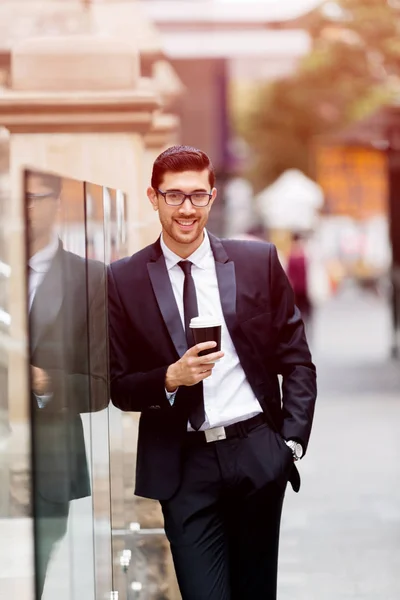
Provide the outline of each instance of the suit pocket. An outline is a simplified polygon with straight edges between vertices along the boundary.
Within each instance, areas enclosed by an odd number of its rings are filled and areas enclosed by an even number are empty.
[[[258,489],[267,485],[277,485],[283,489],[288,481],[293,463],[293,458],[291,450],[285,443],[282,437],[273,431],[267,425],[262,425],[251,432],[246,440],[250,455],[250,462],[243,460],[247,476],[251,481],[253,486]]]

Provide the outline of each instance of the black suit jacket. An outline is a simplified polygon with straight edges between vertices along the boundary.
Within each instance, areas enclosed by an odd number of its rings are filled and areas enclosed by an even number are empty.
[[[125,411],[140,411],[136,483],[136,494],[152,498],[167,499],[173,495],[180,483],[182,441],[187,425],[190,387],[180,387],[172,408],[165,394],[165,377],[168,366],[182,356],[187,349],[185,336],[159,241],[130,257],[113,263],[109,268],[109,328],[111,371],[111,399],[116,406]],[[210,235],[224,317],[243,369],[271,427],[285,438],[299,440],[306,450],[311,429],[316,395],[316,375],[304,333],[304,327],[298,310],[295,306],[293,292],[278,259],[276,249],[271,243],[223,240]],[[298,470],[293,470],[291,477],[294,488],[299,489]],[[283,376],[283,397],[281,401],[278,373]]]
[[[109,396],[107,376],[106,312],[106,288],[105,265],[96,261],[89,261],[63,249],[61,242],[59,248],[46,275],[36,292],[29,317],[30,364],[45,370],[50,377],[52,396],[44,408],[39,408],[36,396],[31,393],[32,413],[32,430],[35,492],[50,502],[63,502],[90,495],[90,486],[81,414],[100,410],[108,406]]]

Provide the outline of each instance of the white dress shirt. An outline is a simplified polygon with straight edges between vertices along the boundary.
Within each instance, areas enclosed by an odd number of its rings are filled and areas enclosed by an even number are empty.
[[[211,376],[203,380],[204,400],[206,420],[201,429],[205,429],[227,425],[250,418],[262,412],[261,407],[252,390],[240,363],[225,322],[220,299],[214,258],[207,231],[200,247],[188,258],[192,263],[192,274],[196,289],[198,307],[200,316],[213,316],[219,318],[222,324],[221,341],[221,348],[225,355],[220,361],[216,363]],[[183,296],[184,274],[178,263],[183,259],[168,249],[161,235],[161,245],[173,291],[177,304],[182,323],[184,328],[184,317]],[[188,423],[188,430],[192,429]]]
[[[50,267],[52,261],[59,247],[59,239],[57,235],[54,235],[49,244],[40,250],[31,257],[28,262],[29,268],[29,311],[30,311],[37,291]]]

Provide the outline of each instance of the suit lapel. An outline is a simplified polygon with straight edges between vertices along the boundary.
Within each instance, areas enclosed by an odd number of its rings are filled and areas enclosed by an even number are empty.
[[[170,281],[159,239],[153,246],[153,254],[147,266],[150,279],[163,319],[179,356],[183,355],[187,350],[186,338]],[[208,232],[212,250],[215,258],[216,272],[223,314],[229,331],[232,337],[236,324],[236,281],[234,264],[229,258],[220,240]]]
[[[155,296],[165,324],[167,328],[172,341],[180,358],[188,349],[184,330],[170,281],[164,258],[161,249],[159,240],[153,247],[154,251],[152,259],[147,265],[149,275]]]
[[[247,376],[251,373],[251,380],[258,384],[264,385],[264,380],[262,376],[262,369],[254,369],[253,360],[248,350],[248,341],[244,335],[237,318],[236,302],[237,294],[237,287],[235,271],[235,264],[229,257],[221,241],[213,235],[209,234],[211,246],[214,254],[220,298],[223,312],[226,323],[241,364],[244,369]]]
[[[29,318],[30,342],[31,354],[33,354],[37,348],[42,335],[46,330],[49,325],[55,322],[61,309],[64,293],[64,277],[62,259],[62,247],[61,243],[52,261],[50,267],[43,280],[37,289],[30,313]]]
[[[230,260],[220,240],[208,232],[212,250],[215,258],[216,272],[221,303],[224,316],[229,332],[232,337],[236,324],[236,284],[235,267],[234,262]]]

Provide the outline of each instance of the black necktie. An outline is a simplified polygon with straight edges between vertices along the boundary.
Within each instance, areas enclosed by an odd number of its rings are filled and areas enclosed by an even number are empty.
[[[192,263],[189,261],[180,261],[179,264],[185,275],[183,291],[184,316],[185,328],[188,349],[194,345],[194,340],[192,331],[189,325],[192,318],[198,316],[198,310],[196,290],[193,278],[191,272]],[[205,417],[203,391],[203,383],[201,382],[192,387],[193,396],[192,394],[193,401],[189,416],[189,421],[194,430],[198,430],[205,421]]]

